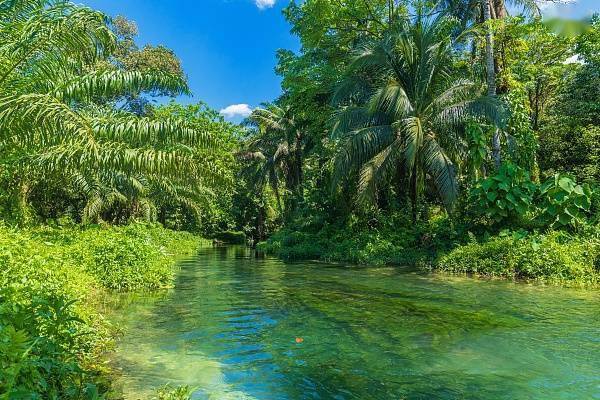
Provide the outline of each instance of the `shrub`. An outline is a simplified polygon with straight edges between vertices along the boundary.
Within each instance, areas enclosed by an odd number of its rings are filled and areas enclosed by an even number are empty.
[[[171,285],[173,276],[173,268],[175,261],[172,254],[182,254],[184,250],[195,249],[200,244],[199,239],[189,234],[172,232],[153,225],[136,224],[120,228],[98,228],[85,230],[80,235],[80,240],[70,248],[70,252],[79,264],[100,282],[105,288],[117,290],[156,289]]]
[[[0,288],[0,393],[11,399],[20,399],[38,398],[40,394],[44,394],[49,398],[73,399],[90,398],[88,395],[99,390],[96,386],[97,373],[86,368],[80,362],[81,354],[90,353],[95,340],[91,340],[100,333],[82,320],[74,306],[75,301],[66,294],[30,291],[11,287]]]
[[[157,395],[151,400],[189,400],[192,396],[193,390],[187,386],[173,387],[170,385],[165,385],[157,390]]]
[[[516,231],[503,231],[494,236],[482,235],[484,241],[478,242],[475,235],[467,231],[468,226],[454,226],[446,215],[438,215],[414,225],[393,214],[380,216],[383,222],[374,221],[369,225],[351,220],[346,224],[324,224],[314,233],[284,227],[265,242],[259,244],[259,249],[288,260],[312,259],[360,264],[372,264],[413,265],[457,273],[463,273],[511,278],[518,278],[581,284],[597,284],[600,276],[600,228],[585,224],[575,235],[565,231],[550,231],[543,234],[533,234],[523,229]],[[298,229],[303,228],[299,225],[293,225]]]
[[[470,200],[472,211],[475,215],[484,216],[490,219],[496,223],[522,219],[531,209],[533,205],[533,197],[536,190],[536,185],[532,182],[528,173],[520,167],[510,163],[506,163],[501,166],[496,175],[489,177],[478,182],[471,191]]]
[[[597,284],[600,277],[598,266],[600,262],[600,239],[596,234],[581,236],[572,236],[564,232],[552,231],[544,235],[535,234],[524,237],[520,234],[516,235],[506,235],[494,237],[482,243],[473,242],[455,249],[437,260],[436,267],[440,270],[458,273],[469,273],[480,275],[562,282],[576,282],[586,284]]]
[[[120,228],[61,229],[42,227],[27,231],[17,231],[0,226],[0,398],[21,399],[49,398],[72,399],[98,399],[108,386],[101,377],[106,368],[99,355],[112,345],[111,329],[94,305],[99,293],[105,289],[125,289],[156,288],[170,283],[173,275],[174,253],[194,251],[199,244],[199,239],[190,234],[172,232],[154,225],[134,225]]]
[[[540,187],[539,194],[540,208],[541,206],[540,219],[547,225],[554,227],[566,227],[564,226],[578,227],[587,222],[590,209],[592,204],[593,192],[588,184],[580,185],[575,182],[571,177],[564,175],[557,174],[549,179]]]
[[[276,255],[285,260],[317,260],[341,262],[347,262],[355,264],[377,264],[414,265],[423,261],[430,256],[431,246],[438,242],[439,238],[434,234],[428,224],[423,224],[416,226],[411,226],[411,222],[407,220],[395,221],[394,216],[387,216],[381,220],[387,221],[373,228],[359,222],[355,223],[351,221],[347,224],[330,224],[324,223],[318,231],[311,227],[310,232],[288,228],[281,229],[265,242],[259,244],[258,249],[265,252]],[[426,244],[420,248],[421,238],[426,238]],[[305,227],[298,224],[295,229],[301,229]]]
[[[507,163],[501,167],[497,174],[482,180],[475,185],[470,194],[468,215],[487,218],[496,227],[508,226],[517,227],[530,227],[559,229],[568,227],[577,229],[591,221],[595,193],[588,184],[579,185],[573,178],[566,175],[557,174],[539,186],[531,181],[528,173],[513,164]],[[476,226],[471,219],[471,226]]]

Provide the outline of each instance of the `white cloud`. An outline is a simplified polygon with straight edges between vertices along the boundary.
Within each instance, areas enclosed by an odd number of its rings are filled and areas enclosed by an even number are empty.
[[[228,118],[241,117],[248,117],[252,112],[252,108],[247,104],[234,104],[220,110],[220,114]]]
[[[277,0],[255,0],[255,2],[256,6],[260,9],[272,8],[275,5],[276,1]]]

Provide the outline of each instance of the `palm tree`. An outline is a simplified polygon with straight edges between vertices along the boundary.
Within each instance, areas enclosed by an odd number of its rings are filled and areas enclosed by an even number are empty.
[[[487,119],[499,123],[501,119],[498,103],[493,96],[480,96],[481,85],[467,80],[453,80],[451,72],[452,60],[452,43],[446,34],[447,29],[443,19],[429,20],[418,16],[414,23],[406,20],[393,27],[382,39],[361,46],[347,72],[347,79],[339,85],[334,101],[344,105],[339,112],[333,134],[340,140],[339,151],[335,161],[334,183],[353,170],[359,170],[358,187],[359,200],[373,200],[377,187],[399,171],[408,178],[408,190],[412,205],[413,219],[417,217],[417,201],[427,179],[434,184],[438,195],[447,209],[451,208],[458,194],[455,159],[464,152],[464,142],[461,136],[463,124],[470,118]]]
[[[506,0],[446,0],[438,3],[438,9],[461,20],[464,26],[481,23],[484,24],[485,38],[485,64],[487,91],[489,96],[495,96],[497,93],[496,79],[497,73],[496,69],[498,64],[495,59],[494,50],[494,39],[492,29],[490,25],[490,20],[501,19],[508,15]],[[535,0],[510,0],[507,2],[515,6],[520,6],[528,13],[534,15],[540,15],[539,3]],[[493,135],[492,142],[492,149],[493,157],[496,168],[499,168],[501,161],[501,144],[500,131],[496,130]],[[554,0],[538,0],[541,2],[550,2]]]
[[[47,176],[61,176],[65,183],[76,188],[97,188],[83,191],[88,197],[88,205],[84,211],[85,216],[93,218],[102,207],[98,205],[124,202],[124,191],[133,194],[137,191],[123,189],[125,182],[132,187],[141,188],[140,181],[167,177],[176,185],[199,186],[218,179],[220,173],[194,157],[194,149],[211,147],[215,142],[209,133],[196,130],[177,118],[142,118],[130,113],[117,111],[112,101],[130,93],[159,90],[187,94],[188,88],[181,78],[162,73],[125,72],[105,66],[115,46],[115,38],[104,14],[61,0],[12,0],[0,3],[0,150],[17,149],[14,167],[20,168],[22,180],[20,185],[28,185],[26,172],[34,170]]]
[[[248,119],[248,123],[258,128],[258,134],[248,141],[246,156],[253,155],[264,160],[263,176],[268,178],[279,202],[278,182],[283,180],[286,190],[293,195],[286,204],[286,213],[292,212],[298,201],[302,199],[304,140],[303,130],[295,119],[293,111],[288,107],[281,107],[273,103],[263,108],[256,108]]]

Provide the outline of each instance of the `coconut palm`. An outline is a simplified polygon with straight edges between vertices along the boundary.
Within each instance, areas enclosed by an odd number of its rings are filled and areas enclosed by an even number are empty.
[[[461,136],[463,124],[470,118],[487,119],[499,123],[501,119],[498,103],[493,96],[480,95],[482,85],[468,80],[452,78],[452,41],[446,34],[447,26],[442,18],[429,20],[419,16],[415,22],[403,21],[391,29],[383,39],[366,43],[358,49],[355,57],[347,72],[347,78],[338,88],[335,98],[336,103],[343,105],[336,120],[333,136],[340,141],[338,154],[335,160],[334,180],[336,184],[352,170],[358,170],[358,200],[372,200],[378,186],[400,170],[409,181],[407,191],[410,195],[415,220],[417,201],[427,179],[433,184],[442,203],[450,210],[457,197],[456,158],[464,152],[464,142]]]
[[[67,185],[98,189],[82,191],[89,196],[84,213],[87,217],[95,215],[101,204],[113,204],[124,199],[125,186],[140,188],[140,181],[168,177],[175,185],[200,186],[219,179],[219,171],[194,157],[194,149],[209,147],[215,143],[210,134],[193,129],[184,122],[173,118],[142,118],[130,113],[115,111],[114,101],[129,93],[160,90],[176,93],[188,93],[187,85],[181,78],[161,73],[125,72],[111,66],[107,61],[115,47],[115,37],[108,25],[108,20],[102,13],[61,0],[10,0],[0,3],[0,150],[11,149],[12,155],[17,154],[13,166],[21,171],[21,185],[27,185],[27,172],[35,170],[37,175],[46,171],[48,177],[60,175]]]
[[[288,107],[281,107],[271,103],[265,107],[255,109],[248,119],[248,123],[257,128],[257,134],[248,140],[244,157],[263,161],[260,175],[262,180],[271,184],[279,203],[279,181],[283,182],[287,191],[292,195],[286,205],[286,212],[291,211],[302,197],[304,135],[302,130],[294,117],[293,111]]]

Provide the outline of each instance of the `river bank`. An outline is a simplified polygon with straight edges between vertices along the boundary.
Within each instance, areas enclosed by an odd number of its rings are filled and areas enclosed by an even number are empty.
[[[314,227],[307,223],[291,223],[257,246],[260,250],[288,261],[299,260],[316,260],[328,262],[342,262],[360,265],[381,265],[412,266],[428,271],[440,271],[455,274],[533,281],[569,286],[598,286],[600,282],[600,226],[589,225],[577,232],[546,230],[541,231],[518,229],[476,234],[452,223],[446,218],[439,217],[417,224],[398,224],[393,222],[371,226],[364,224],[334,224],[322,223]]]
[[[200,246],[209,242],[191,234],[171,231],[152,224],[135,224],[123,227],[95,227],[84,229],[77,227],[39,227],[27,230],[0,228],[0,365],[0,390],[11,398],[25,398],[38,395],[65,398],[92,398],[101,394],[114,399],[120,398],[122,392],[112,382],[116,375],[105,356],[114,352],[116,328],[124,326],[126,336],[130,321],[118,321],[113,325],[104,299],[113,298],[116,292],[148,293],[178,284],[179,289],[198,285],[196,270],[190,282],[175,277],[178,256],[195,254]],[[311,257],[323,262],[337,261],[376,266],[373,271],[387,270],[386,275],[396,270],[392,265],[412,265],[441,271],[552,282],[567,286],[594,286],[598,284],[599,232],[593,229],[575,236],[556,231],[535,235],[501,234],[480,242],[475,240],[459,243],[450,239],[450,230],[443,231],[444,223],[427,227],[419,226],[412,231],[372,229],[346,231],[329,228],[313,234],[283,230],[258,247],[291,261]],[[280,284],[290,277],[299,279],[298,263],[286,266],[269,261],[268,273]],[[206,265],[223,263],[233,268],[240,267],[231,258],[232,247],[210,252]],[[185,378],[180,389],[163,387],[158,395],[145,394],[146,398],[188,398]],[[200,382],[222,382],[222,367],[207,355],[204,361],[212,366],[213,375],[200,377]],[[132,347],[128,349],[129,364],[142,362],[134,349],[139,343],[130,343]],[[235,257],[262,268],[263,261],[252,262],[241,248]],[[221,277],[201,272],[209,285],[219,284]],[[318,276],[335,266],[319,264]],[[159,304],[169,299],[171,294],[161,292]],[[359,269],[346,269],[348,274],[365,274]],[[253,277],[235,278],[241,286]],[[434,251],[439,243],[446,244],[442,251]],[[230,387],[223,386],[218,391],[230,391]]]
[[[153,290],[173,286],[177,256],[194,253],[203,242],[200,238],[188,233],[170,231],[153,224],[134,224],[123,227],[93,227],[85,229],[78,227],[39,227],[27,230],[18,230],[0,226],[0,392],[12,399],[17,398],[54,397],[64,399],[95,398],[106,395],[113,395],[109,375],[110,369],[106,363],[105,354],[113,349],[115,328],[100,311],[99,303],[103,296],[110,296],[110,291]]]

